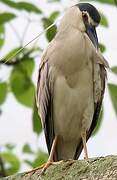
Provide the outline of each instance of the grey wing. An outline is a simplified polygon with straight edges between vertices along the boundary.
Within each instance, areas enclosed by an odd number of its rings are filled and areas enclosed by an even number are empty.
[[[94,103],[94,109],[95,107],[94,112],[94,114],[92,123],[90,128],[87,134],[87,142],[90,137],[97,124],[101,108],[102,104],[103,96],[104,96],[105,86],[106,75],[107,77],[106,72],[104,65],[100,64],[99,65],[99,72],[101,83],[101,87],[102,87],[100,92],[100,94],[101,92],[100,97],[97,101],[97,102]],[[81,139],[79,144],[78,144],[74,158],[74,159],[78,159],[80,155],[83,148],[82,139]]]
[[[105,90],[105,83],[107,76],[106,70],[104,66],[105,65],[99,65],[100,71],[101,86],[102,87],[101,92],[100,99],[96,100],[98,101],[94,103],[94,107],[95,109],[93,119],[91,126],[87,135],[87,140],[88,140],[92,133],[95,128],[98,121],[99,116],[102,104],[102,102]]]
[[[48,61],[44,62],[42,62],[41,66],[40,66],[38,78],[37,89],[37,105],[41,119],[42,125],[43,127],[46,140],[48,150],[49,154],[50,152],[54,137],[54,133],[53,116],[53,104],[52,91],[53,91],[51,78],[50,77]]]

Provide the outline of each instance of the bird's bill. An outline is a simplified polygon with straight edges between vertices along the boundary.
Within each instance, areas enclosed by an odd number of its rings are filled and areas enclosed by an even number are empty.
[[[94,45],[97,50],[99,46],[98,42],[98,39],[95,27],[91,25],[89,25],[88,27],[87,25],[86,32],[87,34]]]

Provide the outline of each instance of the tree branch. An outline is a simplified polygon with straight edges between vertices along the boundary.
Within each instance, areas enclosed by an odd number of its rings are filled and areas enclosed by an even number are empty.
[[[30,19],[27,19],[27,23],[24,29],[23,36],[22,34],[21,46],[23,46],[24,39],[28,30],[30,23]]]
[[[9,23],[10,26],[16,36],[20,43],[21,45],[21,38],[15,27],[14,27],[12,23]]]
[[[90,161],[83,160],[79,160],[77,161],[73,160],[65,161],[61,162],[56,165],[52,165],[46,170],[45,174],[40,177],[39,175],[40,171],[41,170],[36,170],[35,173],[25,173],[17,174],[13,176],[10,176],[6,178],[2,178],[2,180],[43,180],[84,180],[116,180],[117,178],[117,156],[106,156],[108,157],[103,157],[91,159],[88,160]]]

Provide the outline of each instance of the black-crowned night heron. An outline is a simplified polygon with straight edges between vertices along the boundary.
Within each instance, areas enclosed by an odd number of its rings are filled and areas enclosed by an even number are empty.
[[[80,3],[68,9],[63,17],[59,26],[58,31],[54,39],[53,39],[44,53],[42,57],[39,70],[39,74],[37,88],[37,104],[41,118],[46,140],[48,151],[50,155],[47,163],[44,167],[45,170],[51,162],[62,160],[71,159],[78,159],[81,152],[84,147],[84,155],[87,160],[88,154],[86,144],[87,141],[91,135],[96,125],[100,111],[105,88],[105,84],[106,72],[105,67],[108,67],[108,64],[101,54],[99,50],[98,40],[96,32],[96,28],[100,22],[100,17],[99,13],[95,7],[90,4],[86,3]]]

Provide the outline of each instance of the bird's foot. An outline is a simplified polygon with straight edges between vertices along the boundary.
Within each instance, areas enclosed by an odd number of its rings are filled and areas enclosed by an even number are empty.
[[[48,167],[54,164],[54,162],[50,161],[48,161],[43,167],[40,173],[40,176],[44,174],[44,173]]]
[[[89,160],[88,156],[84,156],[84,160],[88,161]]]
[[[84,159],[87,160],[88,160],[88,152],[86,144],[86,131],[84,129],[81,134],[83,144],[84,152]]]
[[[57,165],[61,163],[62,161],[63,160],[56,162],[48,161],[43,167],[40,173],[40,176],[44,174],[44,173],[50,165]]]
[[[43,164],[43,165],[33,169],[25,173],[31,176],[37,171],[39,170],[39,176],[43,175],[49,166],[54,165],[60,164],[62,161],[55,162],[51,161],[46,162],[48,163]]]
[[[41,166],[34,168],[33,169],[26,172],[26,176],[27,174],[31,176],[32,175],[37,171],[39,170],[40,172],[42,168],[43,169],[46,164],[47,163],[41,165]]]

